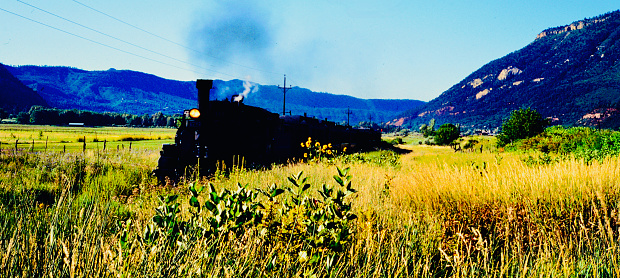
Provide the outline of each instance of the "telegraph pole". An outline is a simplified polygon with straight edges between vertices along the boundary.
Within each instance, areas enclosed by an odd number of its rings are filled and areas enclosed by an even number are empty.
[[[347,110],[346,115],[347,113],[347,126],[350,126],[350,121],[349,123],[350,117],[350,115],[354,112],[350,111],[350,109],[348,106]]]
[[[282,89],[283,91],[283,110],[282,115],[285,115],[286,113],[285,105],[286,101],[286,90],[291,88],[290,84],[288,88],[286,86],[286,75],[284,75],[284,86],[282,87],[281,88],[278,84],[278,88]]]

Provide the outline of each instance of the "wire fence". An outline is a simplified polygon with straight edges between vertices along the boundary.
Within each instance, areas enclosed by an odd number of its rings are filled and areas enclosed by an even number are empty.
[[[57,151],[65,153],[66,152],[86,152],[87,150],[108,151],[130,151],[136,148],[132,141],[127,142],[121,141],[107,141],[107,139],[100,141],[87,142],[85,136],[80,138],[77,143],[73,142],[49,142],[48,138],[43,142],[35,142],[35,140],[25,140],[15,139],[15,141],[9,143],[0,141],[0,157],[8,155],[15,155],[19,153],[28,152],[32,153],[39,152]],[[154,149],[151,143],[147,148],[143,144],[140,149]],[[160,140],[152,140],[159,142]]]

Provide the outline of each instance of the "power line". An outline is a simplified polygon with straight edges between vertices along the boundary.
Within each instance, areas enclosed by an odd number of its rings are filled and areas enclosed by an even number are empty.
[[[50,25],[44,23],[27,17],[21,15],[7,10],[0,7],[0,10],[19,17],[30,21],[47,27],[61,32],[90,42],[124,53],[151,61],[183,70],[189,71],[200,74],[207,74],[202,72],[198,72],[190,69],[184,68],[168,63],[147,57],[131,52],[114,47],[94,40],[72,33]]]
[[[151,58],[126,50],[103,43],[62,29],[33,19],[2,8],[0,10],[35,23],[42,25],[55,30],[105,47],[127,54],[164,65],[170,66],[175,68],[200,74],[208,74],[208,73],[196,71],[195,70],[181,67],[166,62]],[[16,1],[43,12],[91,31],[124,43],[152,53],[168,58],[175,61],[189,65],[206,70],[210,72],[228,76],[233,78],[244,79],[240,77],[196,65],[146,48],[105,33],[53,13],[25,2],[20,0]],[[154,36],[159,37],[167,41],[169,40],[129,24],[106,14],[108,16],[135,28],[148,33]],[[185,48],[195,51],[197,51],[182,45]],[[268,73],[272,73],[274,72],[262,71]],[[73,1],[80,4],[82,4],[77,1]],[[263,71],[258,69],[254,70]],[[179,45],[181,44],[175,43],[175,44]],[[234,64],[236,63],[228,62]],[[254,68],[246,67],[252,69]]]
[[[248,66],[229,61],[220,58],[190,47],[180,43],[171,40],[136,26],[132,24],[106,13],[87,5],[76,0],[71,0],[74,2],[82,6],[115,20],[138,30],[158,38],[186,49],[211,58],[216,59],[220,61],[241,67],[253,70],[271,74],[276,74],[280,75],[282,73],[278,73]]]
[[[58,15],[43,9],[20,0],[16,1],[23,4],[63,20],[79,26],[86,29],[97,33],[113,39],[121,42],[138,48],[170,59],[178,62],[183,63],[199,68],[209,71],[228,76],[235,77],[235,76],[220,72],[207,68],[187,62],[173,57],[135,44],[116,37],[81,24]]]

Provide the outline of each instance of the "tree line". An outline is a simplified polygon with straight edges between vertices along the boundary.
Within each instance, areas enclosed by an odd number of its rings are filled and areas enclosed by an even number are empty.
[[[498,147],[503,147],[516,141],[533,137],[544,132],[546,128],[550,125],[550,120],[542,117],[542,115],[534,109],[529,108],[521,108],[517,110],[513,110],[508,118],[503,121],[501,132],[497,135],[497,143]],[[421,134],[425,137],[433,137],[433,144],[442,145],[451,145],[460,137],[461,131],[459,124],[455,125],[450,123],[442,124],[438,130],[435,130],[435,119],[431,119],[430,124],[422,124],[419,129]]]
[[[9,114],[4,110],[0,108],[0,119],[6,119],[13,118],[17,123],[24,124],[51,125],[68,125],[71,123],[79,123],[88,126],[130,126],[153,127],[177,127],[176,120],[182,115],[164,115],[161,111],[154,114],[137,115],[126,113],[117,113],[107,112],[101,113],[89,111],[73,109],[66,109],[48,108],[41,106],[32,106],[28,112],[23,111],[18,113],[17,115]]]

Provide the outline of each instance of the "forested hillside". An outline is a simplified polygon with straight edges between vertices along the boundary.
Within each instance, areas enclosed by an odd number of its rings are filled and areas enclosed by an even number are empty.
[[[427,104],[411,110],[401,115],[401,122],[406,126],[417,127],[433,118],[440,124],[448,122],[461,124],[467,128],[493,128],[501,126],[502,119],[508,118],[510,111],[523,107],[532,107],[556,124],[572,126],[591,126],[617,128],[620,124],[620,10],[590,19],[581,20],[565,26],[551,28],[540,33],[534,41],[525,47],[487,64]]]
[[[27,85],[34,88],[45,87],[41,94],[52,106],[64,109],[79,109],[100,112],[109,112],[151,115],[160,111],[167,115],[180,113],[185,109],[196,107],[197,95],[194,81],[182,81],[168,80],[149,74],[125,70],[89,71],[73,68],[61,67],[20,66],[8,68],[14,75]],[[361,121],[384,122],[405,111],[424,103],[416,100],[366,100],[347,96],[313,92],[305,88],[294,87],[287,91],[286,100],[286,111],[295,114],[304,114],[337,122],[345,122],[347,118],[347,108],[351,111],[349,115],[351,124],[356,124]],[[236,80],[227,81],[215,80],[214,85],[217,89],[213,91],[212,99],[230,99],[231,95],[246,93],[244,104],[259,106],[275,113],[282,113],[282,90],[275,86],[263,85]]]
[[[11,113],[15,114],[28,109],[33,105],[47,106],[46,101],[33,90],[23,84],[8,71],[4,65],[0,63],[0,108],[7,113]]]

